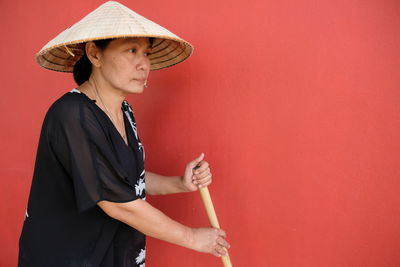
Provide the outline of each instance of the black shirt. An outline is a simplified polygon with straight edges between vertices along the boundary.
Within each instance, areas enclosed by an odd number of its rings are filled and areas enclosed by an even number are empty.
[[[122,104],[126,132],[128,139],[128,146],[105,112],[83,92],[73,89],[62,96],[53,103],[47,112],[42,125],[26,214],[19,242],[19,267],[46,267],[87,266],[118,267],[145,266],[145,235],[133,228],[108,216],[96,203],[102,200],[117,202],[127,202],[146,197],[145,188],[144,149],[137,134],[136,125],[132,108],[125,99]]]

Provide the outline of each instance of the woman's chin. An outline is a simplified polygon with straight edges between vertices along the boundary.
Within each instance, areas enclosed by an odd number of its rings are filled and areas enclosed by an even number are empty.
[[[144,86],[139,86],[139,88],[138,86],[134,92],[135,93],[140,94],[144,92]]]
[[[144,89],[144,87],[142,86],[133,86],[135,87],[130,87],[126,89],[128,90],[123,90],[128,94],[139,94],[143,93]]]

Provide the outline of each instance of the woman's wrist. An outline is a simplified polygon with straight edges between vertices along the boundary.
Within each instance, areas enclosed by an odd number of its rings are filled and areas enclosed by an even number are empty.
[[[185,226],[184,243],[182,246],[190,249],[193,249],[194,245],[194,233],[193,229],[187,226]]]
[[[179,180],[178,187],[180,191],[180,192],[184,193],[186,192],[190,192],[190,191],[186,185],[185,185],[184,181],[183,176],[178,176],[178,182]]]

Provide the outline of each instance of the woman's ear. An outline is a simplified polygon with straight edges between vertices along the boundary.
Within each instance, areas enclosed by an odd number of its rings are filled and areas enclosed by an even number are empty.
[[[92,64],[92,65],[96,67],[100,67],[100,63],[101,55],[100,51],[97,47],[93,41],[90,41],[85,44],[85,48],[86,54],[89,60]]]

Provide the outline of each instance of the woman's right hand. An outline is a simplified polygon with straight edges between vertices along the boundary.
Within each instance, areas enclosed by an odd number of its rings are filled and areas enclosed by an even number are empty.
[[[191,228],[192,232],[191,244],[191,248],[197,251],[206,253],[210,253],[218,257],[222,256],[227,255],[226,249],[230,248],[230,244],[226,240],[226,233],[222,229],[212,228]]]

